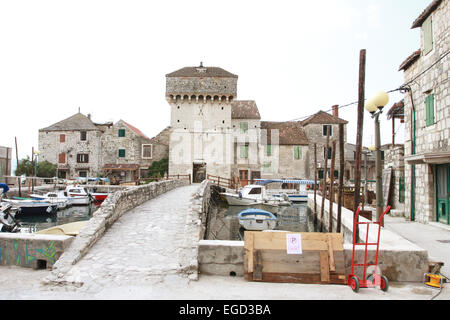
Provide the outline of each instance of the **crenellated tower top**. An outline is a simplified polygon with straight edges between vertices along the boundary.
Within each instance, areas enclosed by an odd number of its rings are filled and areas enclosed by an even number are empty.
[[[170,104],[177,101],[200,102],[230,102],[237,97],[237,84],[238,76],[218,67],[204,67],[202,61],[198,67],[186,67],[166,75],[166,98]]]

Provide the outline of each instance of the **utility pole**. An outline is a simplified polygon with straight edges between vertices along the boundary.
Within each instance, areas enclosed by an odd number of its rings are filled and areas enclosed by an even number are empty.
[[[16,156],[17,166],[16,170],[18,170],[19,166],[18,150],[17,145],[17,137],[15,137]],[[23,196],[22,195],[21,192],[21,179],[22,178],[18,177],[18,183],[19,193],[19,197]]]
[[[342,211],[343,189],[343,182],[345,162],[344,153],[344,126],[341,122],[341,124],[339,124],[339,155],[340,159],[339,174],[339,178],[338,201],[338,207],[337,224],[337,228],[336,232],[339,233],[341,232],[341,221]]]
[[[317,202],[316,198],[317,190],[317,145],[315,142],[314,147],[314,224],[318,223],[317,222]]]
[[[323,228],[323,226],[324,208],[326,195],[327,193],[327,184],[326,179],[327,181],[328,161],[329,142],[330,132],[330,128],[327,124],[326,129],[326,145],[324,155],[324,161],[325,161],[323,177],[322,195],[321,212],[321,232]]]
[[[332,145],[332,157],[331,161],[330,178],[330,189],[329,210],[329,228],[328,233],[332,233],[333,212],[334,196],[334,172],[335,168],[336,148],[336,142],[337,141],[333,140]]]
[[[360,52],[359,75],[358,92],[357,128],[356,143],[356,150],[355,173],[355,180],[354,203],[353,210],[355,215],[360,202],[361,169],[361,162],[362,140],[364,113],[365,89],[365,78],[366,56],[366,50],[362,49]],[[356,241],[359,241],[359,230],[358,225],[354,225],[355,230],[354,231],[356,235]]]

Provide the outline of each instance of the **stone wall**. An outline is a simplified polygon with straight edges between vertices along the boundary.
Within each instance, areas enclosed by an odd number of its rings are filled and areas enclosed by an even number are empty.
[[[17,233],[8,233],[2,232],[0,235],[0,265],[17,266],[36,269],[49,268],[53,266],[54,264],[72,242],[74,237],[70,236]]]
[[[392,207],[391,212],[395,212],[395,215],[400,216],[404,216],[404,203],[405,197],[404,178],[405,174],[404,161],[404,147],[397,147],[393,149],[389,149],[385,151],[385,155],[384,166],[385,170],[389,168],[393,169],[392,170],[391,191],[390,203]]]
[[[421,31],[421,44],[422,52],[418,60],[408,67],[404,72],[405,84],[410,82],[411,92],[406,92],[404,102],[405,136],[405,160],[413,154],[412,150],[413,122],[413,103],[415,110],[415,155],[429,153],[450,151],[450,96],[448,88],[449,57],[441,59],[444,54],[448,53],[450,44],[448,40],[449,18],[449,1],[443,1],[431,15],[433,39],[433,50],[425,55],[423,51],[423,31]],[[414,203],[415,209],[415,221],[426,223],[437,220],[436,213],[434,166],[427,164],[415,164],[415,199]],[[406,162],[405,169],[406,198],[405,203],[405,216],[411,217],[412,164]],[[434,124],[427,126],[426,119],[425,99],[430,93],[434,95]]]
[[[87,171],[87,176],[97,176],[97,173],[101,171],[101,143],[100,138],[102,134],[100,130],[85,130],[87,135],[86,141],[80,141],[80,131],[76,130],[77,131],[39,131],[39,150],[40,152],[39,161],[47,161],[54,164],[57,164],[59,170],[67,170],[68,174],[68,177],[74,178],[78,177],[79,171]],[[89,156],[88,163],[77,163],[77,154],[88,154]],[[59,163],[59,154],[64,153],[66,154],[66,163]],[[65,142],[60,142],[60,135],[65,134]]]
[[[135,207],[159,195],[181,186],[188,185],[188,180],[165,180],[167,181],[156,182],[137,187],[130,187],[124,190],[116,192],[107,198],[89,221],[80,231],[78,235],[67,249],[53,266],[51,274],[47,277],[46,282],[65,283],[64,275],[70,270],[71,266],[77,263],[89,250],[104,233],[125,213]]]

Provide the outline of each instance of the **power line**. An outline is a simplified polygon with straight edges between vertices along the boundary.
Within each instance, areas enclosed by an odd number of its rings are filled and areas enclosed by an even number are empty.
[[[444,58],[450,53],[450,50],[445,53],[437,60],[431,65],[411,80],[410,81],[399,86],[398,88],[387,91],[386,93],[390,93],[398,91],[403,91],[405,87],[416,80],[427,72]],[[312,114],[295,119],[289,121],[289,122],[294,121],[300,121],[310,117],[314,115],[316,113]],[[338,106],[338,110],[339,109],[353,105],[358,104],[358,101],[354,102],[348,103],[347,104],[340,106]],[[332,109],[330,109],[323,112],[329,112],[334,110]],[[367,100],[366,98],[365,101]]]

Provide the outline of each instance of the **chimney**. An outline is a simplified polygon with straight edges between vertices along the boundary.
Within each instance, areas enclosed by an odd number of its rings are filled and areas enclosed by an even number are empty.
[[[91,119],[91,114],[87,114],[87,117],[90,121]]]
[[[338,108],[339,110],[339,105],[335,105],[333,106],[332,107],[332,115],[336,117],[339,117],[339,113]]]

